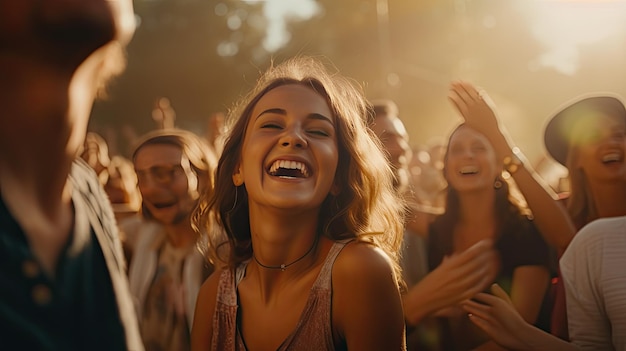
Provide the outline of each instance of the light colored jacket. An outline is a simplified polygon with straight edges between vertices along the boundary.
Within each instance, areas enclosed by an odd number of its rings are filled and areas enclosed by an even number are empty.
[[[126,273],[126,264],[113,212],[107,197],[94,172],[82,159],[78,159],[73,163],[70,177],[73,187],[72,197],[76,211],[86,211],[89,223],[93,229],[102,251],[111,280],[120,317],[125,334],[127,350],[132,351],[143,351],[144,347],[139,332],[137,318],[132,307],[132,300]]]
[[[154,221],[146,221],[140,226],[137,235],[137,240],[129,271],[129,278],[130,288],[139,320],[141,321],[145,300],[152,282],[156,273],[159,258],[158,253],[159,249],[168,238],[162,226]],[[183,265],[182,280],[184,288],[184,302],[187,321],[190,327],[193,323],[194,312],[198,293],[203,281],[203,268],[206,262],[200,252],[194,248],[190,252],[185,259]]]

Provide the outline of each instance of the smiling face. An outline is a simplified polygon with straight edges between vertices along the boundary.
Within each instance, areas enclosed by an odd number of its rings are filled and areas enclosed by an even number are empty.
[[[263,96],[252,110],[243,142],[240,164],[233,177],[236,184],[242,181],[246,187],[250,209],[260,206],[284,209],[318,209],[335,184],[335,175],[338,163],[338,148],[334,117],[325,99],[309,87],[297,84],[289,84],[274,88]]]
[[[574,143],[573,147],[577,149],[576,155],[575,166],[582,169],[590,181],[619,181],[623,182],[626,177],[626,164],[625,160],[626,140],[626,124],[623,117],[614,117],[604,113],[599,113],[590,118],[582,121],[574,127]]]
[[[480,190],[489,188],[493,189],[494,180],[501,171],[497,165],[495,153],[493,148],[484,135],[479,133],[467,126],[461,126],[454,132],[449,141],[448,150],[445,165],[445,175],[449,185],[460,193],[467,191]]]
[[[166,225],[173,225],[189,219],[190,214],[195,206],[196,202],[189,189],[189,176],[193,176],[188,161],[183,155],[182,151],[178,146],[167,144],[150,144],[142,147],[136,152],[134,159],[134,165],[138,180],[139,189],[143,198],[143,206],[156,221]]]

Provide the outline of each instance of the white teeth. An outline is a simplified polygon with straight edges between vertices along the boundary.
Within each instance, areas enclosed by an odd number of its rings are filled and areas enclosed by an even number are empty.
[[[307,168],[305,164],[301,162],[296,161],[282,160],[276,160],[272,165],[269,170],[269,174],[274,174],[279,168],[295,170],[299,170],[305,177],[308,177],[309,173]]]
[[[609,153],[611,154],[604,155],[603,159],[602,157],[602,162],[609,162],[620,161],[621,159],[621,155],[618,153]]]
[[[459,171],[459,173],[464,174],[474,174],[478,173],[478,168],[475,166],[468,166],[461,168]]]

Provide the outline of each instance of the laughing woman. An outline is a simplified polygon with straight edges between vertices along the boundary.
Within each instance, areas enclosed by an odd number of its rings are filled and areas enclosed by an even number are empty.
[[[391,171],[381,150],[365,123],[369,108],[362,94],[346,79],[328,72],[321,63],[313,59],[300,57],[271,68],[262,76],[254,90],[240,104],[233,115],[235,119],[217,169],[215,195],[202,201],[194,222],[206,240],[205,247],[211,260],[224,266],[207,279],[199,294],[192,333],[192,350],[401,350],[405,348],[403,315],[399,290],[400,282],[397,256],[402,238],[404,206],[393,189]]]
[[[545,186],[509,139],[505,128],[499,121],[490,98],[470,83],[460,82],[451,84],[450,99],[465,121],[451,133],[444,160],[444,175],[448,183],[445,212],[430,223],[423,221],[416,232],[428,234],[429,264],[432,272],[405,296],[405,311],[408,323],[415,324],[429,314],[439,317],[441,327],[441,347],[446,350],[502,350],[499,346],[471,322],[459,303],[472,297],[477,291],[485,289],[493,282],[499,282],[511,296],[513,306],[527,323],[540,325],[546,330],[549,326],[549,308],[546,294],[549,282],[549,248],[542,235],[548,231],[570,236],[574,229],[565,209],[556,199],[556,195]],[[485,240],[492,242],[496,257],[489,260],[470,259],[463,267],[481,265],[471,273],[465,273],[459,281],[469,281],[474,275],[486,276],[495,271],[495,279],[480,282],[483,285],[459,291],[454,299],[452,284],[441,286],[438,282],[452,280],[449,274],[443,274],[452,263],[473,250],[477,244]],[[514,197],[504,174],[513,179],[523,197]]]

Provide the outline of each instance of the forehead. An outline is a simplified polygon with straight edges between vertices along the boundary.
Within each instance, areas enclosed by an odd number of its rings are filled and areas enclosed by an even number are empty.
[[[313,90],[313,88],[298,84],[289,84],[276,87],[268,92],[259,99],[252,112],[252,121],[261,113],[269,109],[281,109],[290,112],[308,114],[315,113],[324,115],[334,122],[334,117],[326,100],[322,95]]]
[[[168,166],[180,164],[182,159],[183,153],[181,148],[175,145],[169,144],[150,144],[142,147],[137,151],[134,161],[134,167],[141,170],[156,166]]]
[[[576,134],[584,134],[588,132],[602,130],[611,130],[617,128],[626,126],[626,121],[623,117],[599,111],[586,111],[579,116],[573,126],[573,132]]]
[[[487,144],[489,143],[486,137],[482,134],[467,126],[462,126],[457,129],[450,138],[449,143],[451,146],[455,144],[466,143],[482,143]]]

